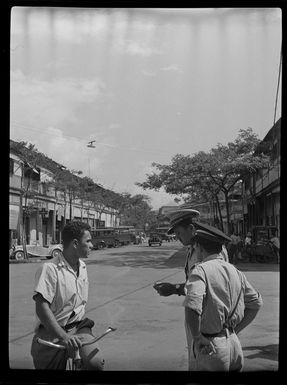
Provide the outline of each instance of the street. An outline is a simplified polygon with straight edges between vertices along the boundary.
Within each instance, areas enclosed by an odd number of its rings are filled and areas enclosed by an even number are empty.
[[[158,280],[174,283],[184,281],[184,271],[185,251],[179,242],[165,242],[160,246],[148,247],[147,243],[126,246],[118,248],[93,251],[87,260],[89,281],[89,298],[86,315],[95,321],[94,334],[99,336],[109,325],[118,329],[99,341],[106,361],[106,370],[156,370],[187,371],[187,355],[184,325],[184,310],[182,306],[183,298],[178,296],[160,297],[152,287],[154,282]],[[279,266],[270,264],[242,264],[237,267],[245,273],[252,285],[262,294],[264,305],[254,322],[240,334],[245,357],[245,371],[268,370],[273,371],[278,369],[279,317]],[[33,332],[34,303],[32,299],[35,272],[44,261],[35,261],[31,263],[10,264],[9,355],[10,368],[33,369],[30,348]]]

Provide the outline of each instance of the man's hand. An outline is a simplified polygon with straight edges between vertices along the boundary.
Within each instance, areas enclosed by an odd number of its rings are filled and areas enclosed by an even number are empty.
[[[175,294],[177,294],[176,288],[174,284],[169,283],[165,282],[161,282],[159,283],[155,283],[153,287],[159,294],[159,295],[164,296],[169,296]]]
[[[195,349],[202,354],[207,354],[211,355],[217,352],[213,344],[209,339],[205,337],[201,334],[200,334],[196,337],[194,337]]]
[[[79,336],[73,335],[69,336],[69,335],[66,336],[68,337],[63,340],[65,347],[66,345],[67,352],[69,357],[74,358],[75,355],[75,351],[79,349],[82,345],[81,338],[80,340]]]

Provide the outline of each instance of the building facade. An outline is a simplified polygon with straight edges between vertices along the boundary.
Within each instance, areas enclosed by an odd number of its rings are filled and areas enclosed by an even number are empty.
[[[23,163],[21,159],[14,154],[10,154],[9,169],[9,231],[9,248],[17,242],[18,235],[19,231],[19,220],[21,213],[21,191],[23,175]]]
[[[248,225],[249,229],[256,225],[271,226],[276,226],[278,230],[278,234],[280,237],[280,191],[281,169],[281,117],[269,131],[261,143],[265,144],[264,148],[264,152],[270,156],[271,162],[268,168],[261,169],[244,180],[244,189],[245,201],[247,209]]]
[[[94,207],[91,202],[83,200],[70,200],[68,192],[57,191],[50,183],[53,178],[53,172],[43,167],[33,167],[25,162],[21,157],[10,151],[9,188],[9,248],[14,244],[21,244],[25,235],[27,244],[37,244],[43,246],[61,242],[61,232],[66,222],[72,219],[81,220],[89,224],[92,228],[105,227],[116,227],[120,225],[118,211],[113,208],[107,207],[101,208],[101,212]]]

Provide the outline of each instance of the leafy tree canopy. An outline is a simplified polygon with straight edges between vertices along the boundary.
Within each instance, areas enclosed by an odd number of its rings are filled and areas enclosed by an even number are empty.
[[[218,193],[224,194],[225,199],[228,229],[230,225],[229,200],[228,194],[237,186],[239,181],[247,175],[263,168],[268,167],[270,159],[263,147],[259,146],[260,141],[250,128],[244,130],[240,130],[236,140],[225,145],[220,143],[208,152],[200,151],[193,155],[184,155],[178,154],[173,157],[170,164],[166,165],[155,163],[151,164],[156,170],[148,175],[144,182],[138,182],[135,184],[145,189],[152,189],[158,191],[161,187],[168,193],[181,196],[187,202],[201,203],[215,200],[218,207]]]
[[[181,195],[201,196],[211,194],[216,194],[220,191],[226,192],[230,191],[239,179],[246,173],[254,172],[258,169],[267,166],[269,161],[269,157],[261,153],[255,156],[254,152],[260,141],[250,127],[246,130],[240,130],[238,136],[234,142],[227,143],[227,145],[219,144],[208,152],[200,151],[192,156],[177,154],[172,159],[171,164],[167,165],[163,165],[158,163],[151,163],[157,171],[147,175],[146,181],[136,184],[145,189],[158,190],[163,187],[167,193]]]

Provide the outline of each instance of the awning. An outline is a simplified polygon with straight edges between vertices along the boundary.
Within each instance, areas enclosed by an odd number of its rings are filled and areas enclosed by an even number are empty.
[[[9,205],[9,230],[17,230],[18,223],[19,217],[19,206],[13,205]]]

